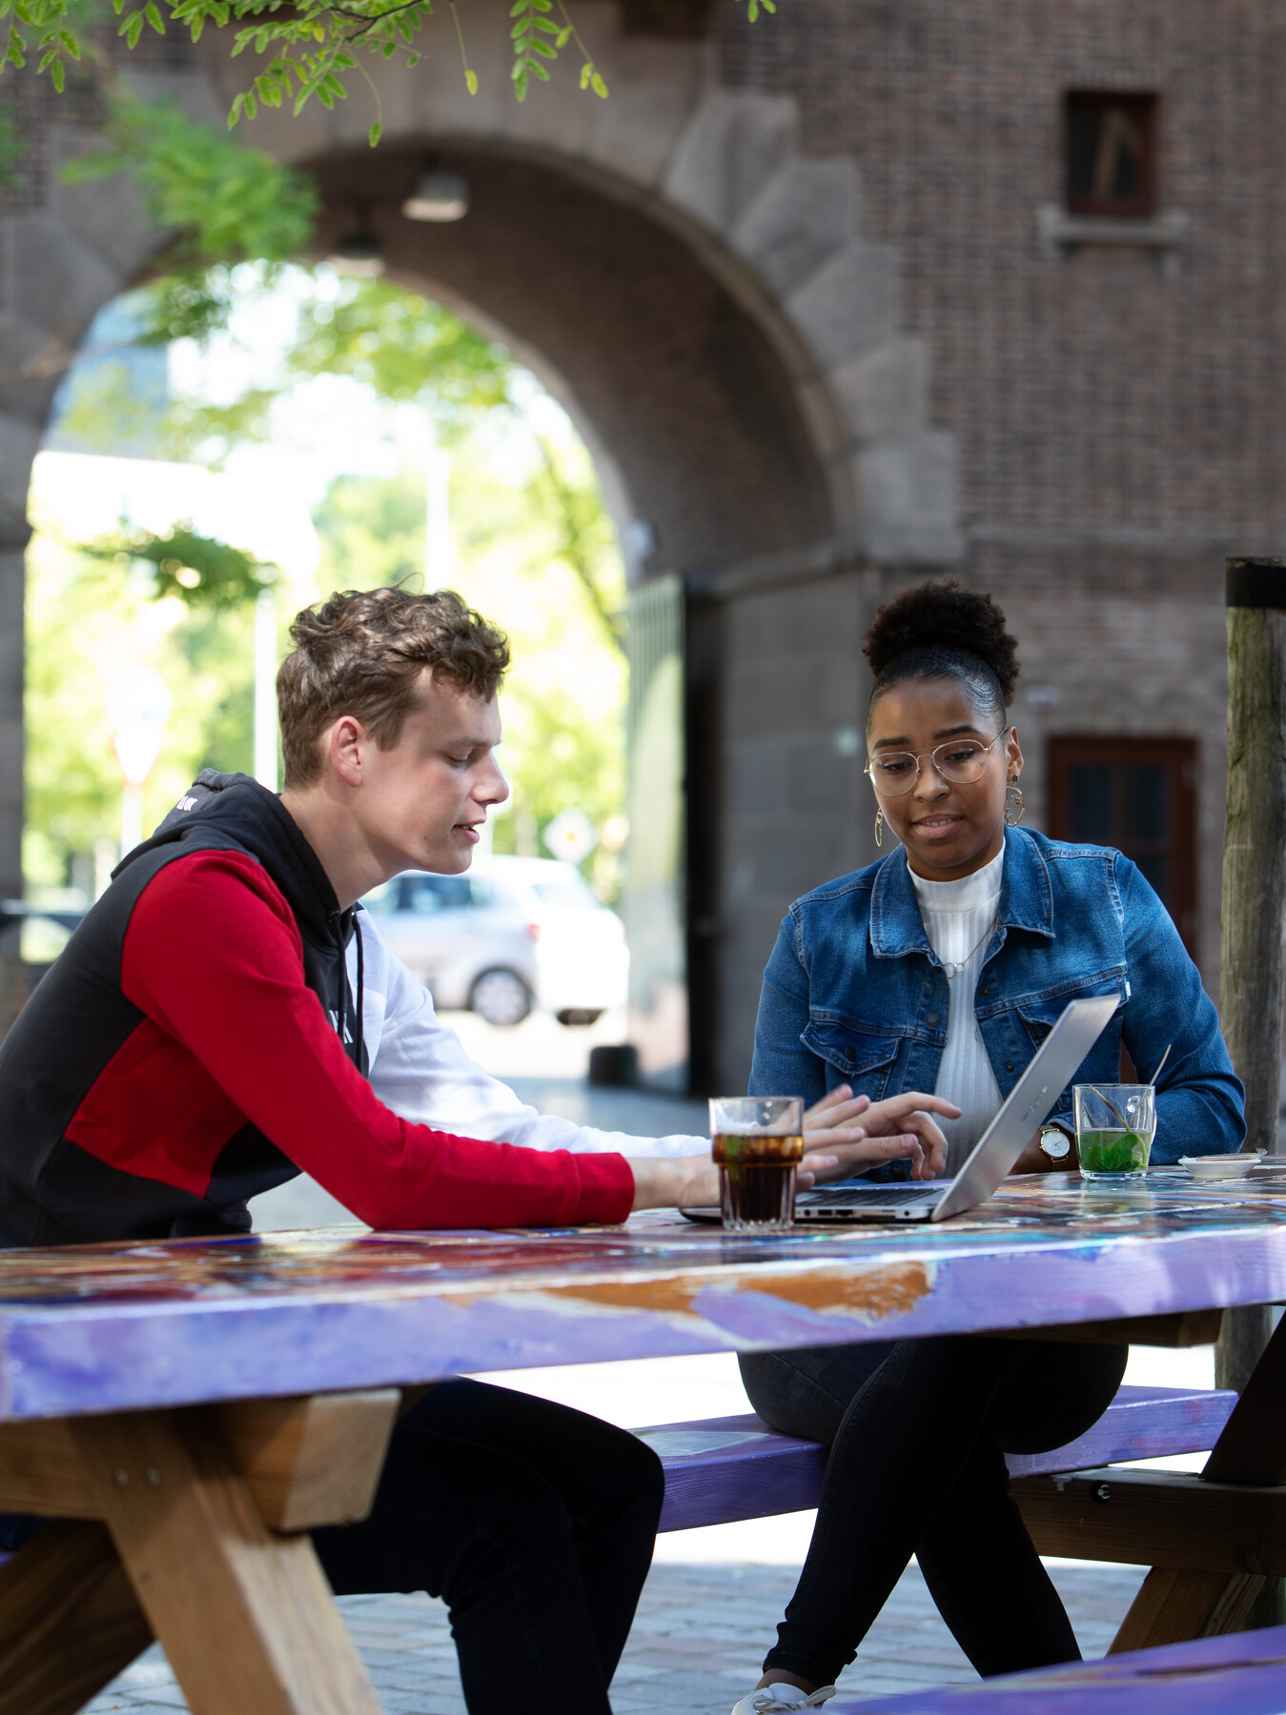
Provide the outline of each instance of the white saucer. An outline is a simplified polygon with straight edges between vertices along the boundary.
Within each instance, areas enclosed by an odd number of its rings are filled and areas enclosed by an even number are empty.
[[[1194,1157],[1188,1156],[1180,1157],[1178,1163],[1195,1179],[1215,1180],[1244,1178],[1259,1166],[1265,1151],[1259,1150],[1250,1153]]]

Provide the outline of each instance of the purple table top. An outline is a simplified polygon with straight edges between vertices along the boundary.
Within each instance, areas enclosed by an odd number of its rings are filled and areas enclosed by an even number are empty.
[[[1286,1299],[1286,1170],[1283,1165],[1231,1186],[1193,1184],[1180,1170],[1158,1170],[1138,1189],[1120,1193],[1040,1175],[1012,1181],[984,1210],[941,1225],[815,1230],[764,1238],[736,1237],[668,1215],[638,1216],[623,1228],[517,1232],[374,1234],[358,1228],[251,1237],[0,1252],[0,1421],[415,1382],[468,1371],[1023,1327]]]

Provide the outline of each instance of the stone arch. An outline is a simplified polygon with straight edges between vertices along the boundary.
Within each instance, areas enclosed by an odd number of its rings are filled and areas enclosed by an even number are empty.
[[[956,439],[929,422],[929,348],[902,329],[898,257],[894,246],[871,239],[863,230],[859,164],[850,156],[808,156],[802,149],[796,99],[712,84],[704,44],[624,35],[617,5],[581,5],[613,88],[608,102],[542,88],[522,107],[510,94],[504,9],[476,5],[470,56],[481,76],[481,95],[470,98],[461,80],[440,67],[427,112],[423,73],[392,72],[380,79],[384,132],[379,155],[429,145],[521,155],[556,176],[579,181],[669,230],[742,309],[775,354],[826,486],[831,517],[823,558],[937,565],[961,558]],[[346,150],[365,155],[370,106],[357,91],[352,101],[300,121],[269,115],[256,134],[277,156],[312,166]],[[211,81],[221,108],[235,90],[234,66],[210,56]]]
[[[850,156],[809,157],[802,152],[794,97],[728,90],[707,82],[701,44],[622,36],[615,6],[589,6],[614,87],[608,103],[542,89],[522,108],[509,95],[502,27],[478,4],[472,47],[484,93],[472,99],[445,65],[433,76],[431,113],[425,110],[427,74],[392,70],[380,79],[386,139],[369,160],[378,179],[398,152],[440,146],[526,159],[550,177],[581,182],[667,229],[741,308],[774,354],[822,475],[831,514],[827,549],[838,559],[942,563],[961,555],[954,437],[929,425],[927,348],[900,328],[898,260],[892,246],[870,240],[862,230],[859,170]],[[163,242],[126,184],[67,187],[54,170],[92,139],[92,127],[46,102],[44,128],[48,156],[43,206],[15,210],[0,224],[0,461],[7,476],[0,501],[10,540],[23,512],[23,466],[38,443],[53,384],[95,310],[143,274]],[[269,113],[256,122],[252,139],[275,155],[322,171],[336,157],[365,154],[370,107],[360,87],[336,110],[309,109],[299,121]],[[184,67],[144,68],[136,79],[143,92],[175,96],[198,117],[219,120],[239,72],[218,45]],[[507,328],[535,356],[522,328]]]
[[[672,570],[720,596],[697,643],[709,670],[702,709],[717,817],[702,833],[709,851],[707,893],[693,905],[715,948],[706,1004],[719,1013],[723,1080],[737,1079],[761,962],[783,899],[868,855],[850,812],[861,781],[855,751],[861,618],[886,568],[947,564],[962,557],[954,438],[930,424],[928,348],[901,326],[897,253],[863,230],[859,165],[849,157],[804,154],[794,98],[731,90],[714,83],[706,44],[625,35],[615,4],[578,0],[577,13],[612,81],[607,103],[551,87],[519,107],[510,96],[501,0],[471,0],[472,50],[483,93],[471,99],[449,66],[379,76],[385,139],[373,153],[365,141],[372,109],[359,84],[340,108],[256,120],[252,141],[316,174],[325,198],[323,244],[358,190],[384,196],[391,271],[496,329],[568,405],[600,463],[634,578]],[[22,560],[28,478],[58,375],[98,308],[144,275],[165,244],[126,183],[65,186],[52,169],[93,141],[93,118],[48,101],[42,110],[40,191],[0,220],[0,895],[20,892]],[[396,215],[400,183],[429,150],[451,153],[476,184],[475,208],[459,228],[413,229]],[[166,95],[219,124],[239,72],[218,44],[178,60],[131,69],[141,93]],[[513,256],[528,270],[526,296],[514,284]]]

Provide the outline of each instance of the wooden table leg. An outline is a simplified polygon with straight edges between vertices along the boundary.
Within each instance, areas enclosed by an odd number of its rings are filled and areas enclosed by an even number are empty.
[[[264,1523],[245,1478],[237,1472],[226,1442],[199,1414],[157,1413],[72,1421],[68,1426],[99,1486],[99,1508],[143,1608],[196,1715],[379,1715],[379,1703],[339,1614],[308,1535],[276,1536]]]
[[[73,1715],[151,1644],[153,1636],[108,1532],[98,1524],[51,1523],[0,1569],[0,1715]]]
[[[1120,1653],[1244,1629],[1251,1606],[1266,1580],[1258,1575],[1154,1568],[1149,1571],[1111,1645],[1108,1653]]]
[[[1259,1575],[1153,1568],[1147,1575],[1111,1646],[1111,1654],[1229,1632],[1245,1625],[1251,1605],[1265,1582]],[[1286,1484],[1286,1320],[1280,1323],[1239,1398],[1203,1470],[1202,1477],[1219,1483],[1267,1485]]]

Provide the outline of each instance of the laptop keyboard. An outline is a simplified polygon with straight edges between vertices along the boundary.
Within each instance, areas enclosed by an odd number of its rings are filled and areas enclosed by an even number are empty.
[[[885,1189],[855,1189],[830,1193],[822,1189],[815,1190],[804,1199],[811,1206],[843,1207],[859,1205],[865,1207],[899,1206],[942,1197],[942,1186],[916,1188],[892,1187]]]

